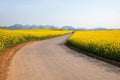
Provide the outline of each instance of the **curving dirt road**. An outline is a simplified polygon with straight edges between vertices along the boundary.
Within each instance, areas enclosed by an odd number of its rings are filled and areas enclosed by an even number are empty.
[[[85,55],[79,53],[75,51],[70,49],[64,45],[64,43],[70,35],[71,34],[52,39],[36,42],[26,46],[19,50],[13,58],[11,63],[9,69],[7,80],[120,80],[120,68],[117,67],[109,64],[92,58]]]

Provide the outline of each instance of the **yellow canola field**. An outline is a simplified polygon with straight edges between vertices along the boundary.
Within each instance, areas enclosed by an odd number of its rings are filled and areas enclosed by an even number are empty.
[[[0,53],[6,49],[7,48],[9,48],[16,45],[27,41],[34,40],[38,40],[50,38],[62,35],[67,34],[71,32],[70,30],[52,30],[48,29],[38,30],[12,30],[0,29]]]
[[[112,60],[119,61],[120,63],[120,30],[106,30],[102,31],[77,31],[73,34],[74,35],[70,37],[68,43],[75,47],[79,48],[79,49],[87,52],[92,53],[99,56]]]

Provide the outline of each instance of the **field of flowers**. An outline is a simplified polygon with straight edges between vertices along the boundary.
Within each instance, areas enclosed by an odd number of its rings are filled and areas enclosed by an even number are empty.
[[[2,53],[2,51],[3,51],[7,48],[9,48],[21,43],[32,40],[38,40],[50,38],[66,34],[71,32],[72,31],[64,30],[50,30],[44,29],[46,30],[42,29],[44,30],[12,30],[0,29],[0,53]]]
[[[73,34],[74,35],[70,37],[68,41],[69,44],[75,47],[80,49],[81,50],[91,53],[93,53],[94,54],[108,59],[113,60],[120,62],[120,30],[105,30],[103,31],[78,31]]]

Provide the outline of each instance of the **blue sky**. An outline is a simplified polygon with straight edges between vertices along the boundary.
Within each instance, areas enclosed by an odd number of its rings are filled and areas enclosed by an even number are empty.
[[[79,27],[90,28],[97,27],[116,28],[120,28],[120,0],[0,0],[0,25],[3,26],[7,26],[15,24],[26,24],[47,25],[52,25],[59,26],[70,25],[75,27]]]

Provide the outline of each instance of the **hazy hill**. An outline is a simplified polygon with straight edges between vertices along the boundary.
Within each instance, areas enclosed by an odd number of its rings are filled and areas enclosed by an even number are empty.
[[[64,26],[62,27],[61,28],[61,29],[70,30],[77,30],[71,26]]]

